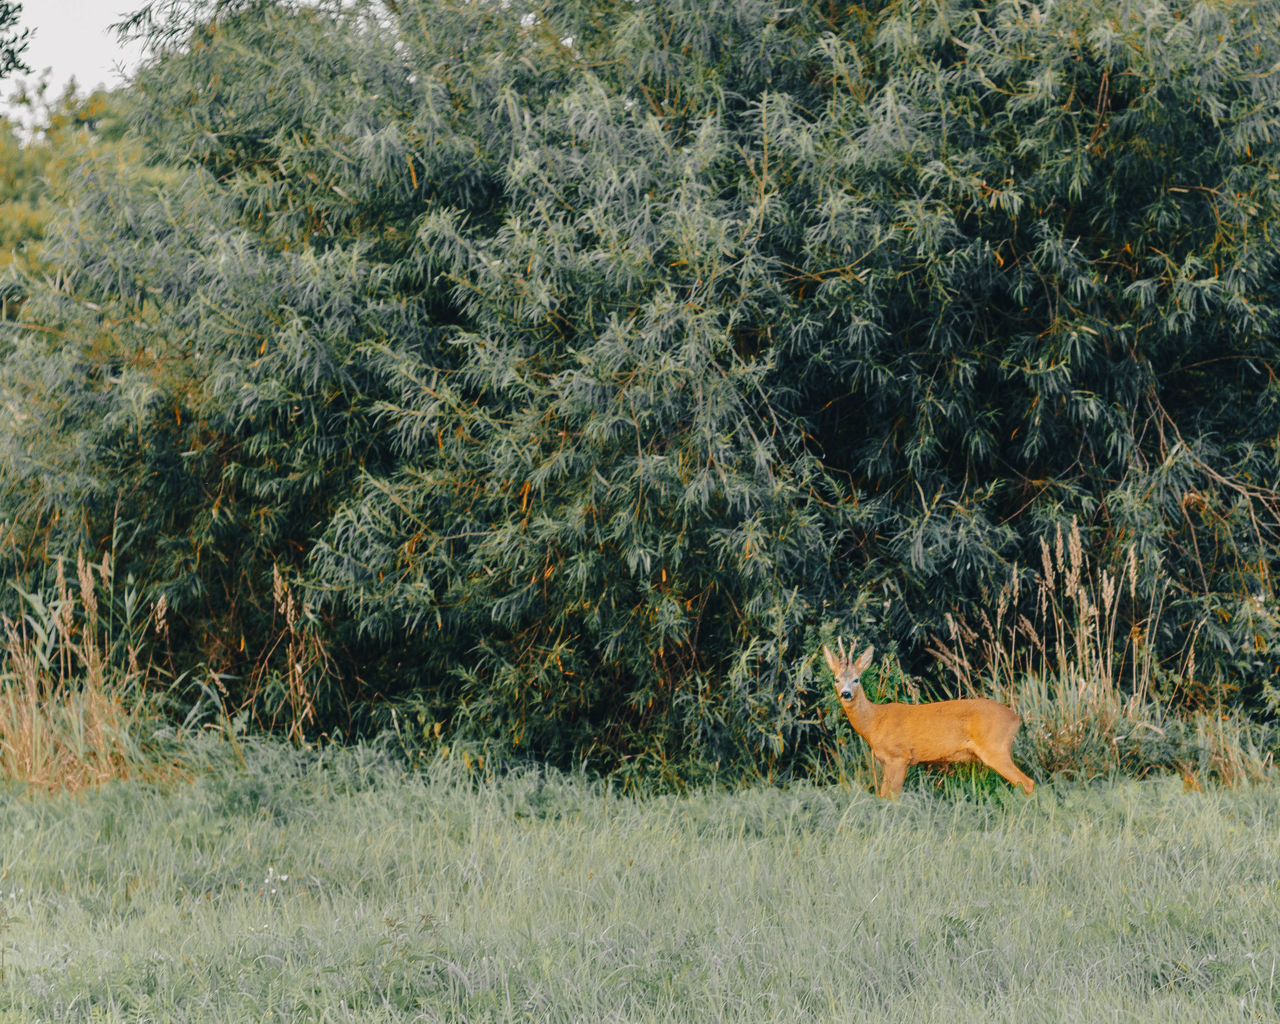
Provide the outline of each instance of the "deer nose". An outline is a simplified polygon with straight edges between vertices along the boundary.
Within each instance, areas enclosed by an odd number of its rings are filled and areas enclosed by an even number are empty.
[[[852,690],[846,687],[841,690],[840,694],[841,700],[848,700],[852,699]]]

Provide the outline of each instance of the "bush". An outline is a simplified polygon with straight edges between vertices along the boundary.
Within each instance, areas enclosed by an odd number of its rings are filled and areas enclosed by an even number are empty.
[[[1142,5],[884,2],[845,8],[816,4],[569,1],[561,4],[193,2],[151,4],[132,20],[153,54],[128,96],[137,137],[164,169],[91,163],[46,247],[60,275],[32,292],[2,371],[7,403],[23,409],[1,471],[11,574],[31,574],[35,556],[135,530],[129,570],[187,626],[176,661],[209,665],[264,717],[319,730],[411,721],[421,741],[490,743],[557,761],[680,778],[721,769],[775,775],[812,766],[829,744],[813,654],[839,630],[895,643],[909,672],[930,671],[929,645],[951,619],[987,606],[1058,525],[1076,521],[1082,547],[1107,564],[1132,552],[1133,577],[1108,641],[1121,645],[1157,596],[1162,612],[1146,638],[1152,672],[1172,679],[1194,649],[1196,674],[1176,689],[1182,703],[1260,710],[1276,704],[1276,618],[1268,611],[1278,528],[1274,231],[1280,214],[1280,29],[1252,3]],[[297,596],[293,626],[279,623],[278,586]]]

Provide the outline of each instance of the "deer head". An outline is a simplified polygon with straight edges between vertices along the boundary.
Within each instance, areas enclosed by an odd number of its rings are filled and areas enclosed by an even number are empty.
[[[857,645],[856,638],[850,646],[850,651],[846,653],[842,640],[837,641],[838,656],[825,645],[823,651],[827,663],[835,677],[838,696],[844,701],[852,700],[856,688],[860,686],[860,677],[869,666],[874,654],[874,647],[870,646],[855,659],[851,656]]]

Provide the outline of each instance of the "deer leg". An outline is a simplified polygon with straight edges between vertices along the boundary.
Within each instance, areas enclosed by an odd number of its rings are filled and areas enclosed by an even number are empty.
[[[1035,786],[1034,781],[1017,767],[1010,754],[1002,754],[985,760],[985,763],[1012,784],[1021,787],[1027,795],[1032,795]]]
[[[883,797],[894,797],[901,793],[904,783],[908,765],[905,760],[883,761],[884,776],[879,795]]]

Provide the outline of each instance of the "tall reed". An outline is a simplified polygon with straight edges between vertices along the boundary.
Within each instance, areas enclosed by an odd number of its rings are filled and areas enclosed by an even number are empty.
[[[74,790],[114,778],[155,774],[162,771],[149,742],[158,720],[149,678],[155,669],[143,656],[147,630],[154,625],[156,614],[163,629],[164,606],[144,615],[131,589],[117,596],[111,556],[94,565],[81,552],[76,562],[74,581],[68,579],[65,563],[57,562],[51,595],[21,591],[24,612],[18,621],[3,618],[3,647],[0,653],[0,775],[41,790]]]
[[[1195,679],[1195,629],[1175,657],[1161,661],[1150,638],[1157,634],[1168,588],[1139,592],[1136,549],[1131,546],[1116,567],[1094,566],[1085,552],[1078,523],[1040,540],[1040,568],[1026,575],[1016,566],[990,608],[980,609],[972,621],[947,615],[949,638],[936,640],[932,652],[954,677],[962,694],[988,693],[1018,708],[1025,721],[1020,747],[1038,775],[1096,776],[1119,770],[1139,774],[1154,768],[1176,769],[1192,782],[1209,773],[1229,783],[1261,777],[1272,758],[1246,739],[1246,725],[1219,712],[1196,711],[1184,717],[1172,715],[1168,695]],[[1029,578],[1032,592],[1023,593]]]

